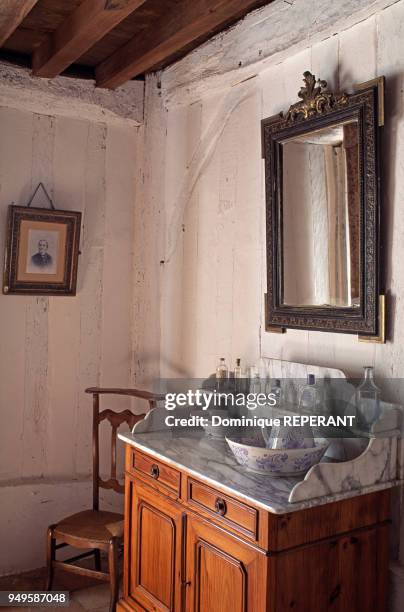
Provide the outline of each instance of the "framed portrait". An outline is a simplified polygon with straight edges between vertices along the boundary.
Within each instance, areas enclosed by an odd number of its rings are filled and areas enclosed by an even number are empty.
[[[76,295],[76,290],[81,220],[81,212],[42,209],[11,205],[8,210],[8,216],[6,246],[3,283],[3,293],[8,294],[55,295]]]

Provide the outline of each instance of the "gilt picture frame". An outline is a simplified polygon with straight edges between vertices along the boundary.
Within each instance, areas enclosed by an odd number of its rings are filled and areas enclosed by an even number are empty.
[[[61,210],[50,210],[39,208],[10,205],[8,209],[7,230],[3,280],[3,294],[44,295],[60,295],[71,296],[76,295],[78,262],[81,221],[81,212]]]

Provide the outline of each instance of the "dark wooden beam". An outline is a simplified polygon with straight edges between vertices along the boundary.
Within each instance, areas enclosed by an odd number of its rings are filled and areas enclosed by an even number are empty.
[[[98,87],[115,88],[137,75],[146,72],[194,41],[222,25],[225,26],[243,16],[249,11],[264,3],[256,0],[179,0],[175,10],[161,18],[151,28],[127,43],[99,65],[96,69],[96,78]]]
[[[4,43],[18,27],[25,17],[39,0],[0,0],[0,48]]]
[[[31,55],[24,53],[17,52],[6,49],[0,49],[0,61],[13,65],[27,68],[31,68],[32,62]],[[91,80],[95,79],[94,69],[88,66],[73,64],[66,69],[61,76]]]
[[[40,46],[34,51],[32,64],[34,75],[52,78],[62,73],[65,69],[79,58],[99,40],[129,15],[145,2],[145,0],[85,0],[59,27],[55,32],[48,36]]]
[[[0,61],[13,65],[27,68],[31,68],[31,55],[8,50],[4,49],[0,49]],[[79,64],[73,64],[61,73],[61,76],[78,79],[91,80],[95,80],[95,72],[93,67]],[[143,81],[145,80],[144,75],[138,75],[132,80]]]

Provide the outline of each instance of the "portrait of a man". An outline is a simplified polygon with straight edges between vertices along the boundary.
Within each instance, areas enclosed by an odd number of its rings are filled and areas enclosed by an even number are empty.
[[[28,230],[27,241],[26,266],[25,272],[29,274],[42,275],[52,275],[57,272],[58,252],[59,236],[60,232],[45,228],[43,229],[31,228]]]
[[[31,258],[31,263],[35,266],[41,268],[45,268],[53,265],[53,260],[52,256],[48,253],[49,245],[48,241],[45,239],[40,239],[38,242],[38,250]]]

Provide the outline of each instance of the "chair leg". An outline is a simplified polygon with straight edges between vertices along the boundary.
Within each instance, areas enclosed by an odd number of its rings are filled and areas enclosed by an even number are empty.
[[[119,579],[118,556],[118,548],[119,540],[116,538],[111,538],[109,545],[108,555],[108,559],[110,579],[110,588],[111,592],[110,607],[110,612],[115,612],[119,591]]]
[[[45,590],[48,591],[52,590],[54,567],[53,569],[53,562],[55,559],[55,544],[56,540],[53,536],[53,531],[54,527],[53,525],[48,528],[47,535],[47,574]]]
[[[101,571],[101,554],[100,550],[96,549],[94,549],[94,558],[95,568],[97,571]]]

